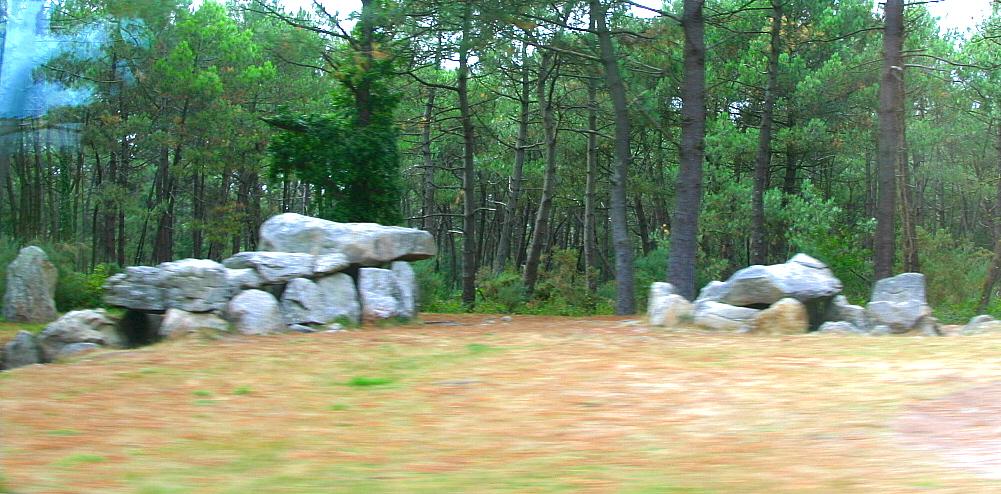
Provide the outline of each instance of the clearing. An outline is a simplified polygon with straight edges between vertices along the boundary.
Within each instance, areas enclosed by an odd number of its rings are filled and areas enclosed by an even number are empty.
[[[655,329],[610,316],[585,319],[516,316],[509,323],[489,315],[422,315],[427,324],[318,334],[208,340],[196,338],[132,350],[89,354],[69,363],[23,368],[0,374],[1,492],[50,493],[609,492],[859,492],[1001,492],[1001,337],[870,337],[841,335],[770,337]]]

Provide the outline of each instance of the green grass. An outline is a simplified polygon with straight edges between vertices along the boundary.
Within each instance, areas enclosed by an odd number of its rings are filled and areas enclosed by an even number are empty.
[[[387,377],[379,377],[357,376],[350,379],[347,383],[348,386],[357,387],[372,387],[389,385],[395,382],[395,379]]]
[[[79,453],[66,456],[54,462],[54,466],[65,467],[70,467],[84,464],[99,463],[107,461],[106,457],[100,455],[84,453]]]
[[[249,386],[240,386],[235,389],[234,388],[233,394],[239,396],[246,395],[250,394],[252,390]]]

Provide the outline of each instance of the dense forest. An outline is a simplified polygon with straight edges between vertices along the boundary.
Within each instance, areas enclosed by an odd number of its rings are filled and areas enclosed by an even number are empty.
[[[944,32],[923,2],[855,0],[669,0],[656,9],[627,0],[544,2],[533,0],[363,0],[357,13],[327,11],[322,1],[296,12],[277,1],[97,0],[0,0],[0,82],[17,66],[14,21],[35,3],[39,14],[30,23],[57,46],[27,74],[47,104],[0,105],[0,260],[5,266],[20,246],[33,242],[48,249],[63,273],[62,309],[81,303],[107,275],[127,266],[191,257],[219,259],[256,247],[258,225],[271,214],[294,212],[346,221],[373,221],[424,228],[436,236],[440,255],[418,265],[424,309],[627,314],[641,310],[649,283],[668,279],[691,299],[702,285],[750,264],[780,263],[799,251],[829,264],[852,298],[865,298],[875,279],[913,270],[928,276],[930,301],[945,319],[1001,309],[995,295],[1001,263],[1001,3],[993,1],[993,15],[969,33]]]

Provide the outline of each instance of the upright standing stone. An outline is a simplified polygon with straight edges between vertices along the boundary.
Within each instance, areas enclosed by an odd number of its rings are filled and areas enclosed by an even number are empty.
[[[35,246],[29,246],[20,250],[19,255],[7,268],[6,279],[6,290],[3,301],[3,317],[10,322],[43,323],[55,320],[57,315],[54,298],[58,274],[54,265],[50,262],[42,249]]]
[[[358,291],[361,303],[363,321],[376,320],[392,318],[400,315],[399,310],[400,305],[398,288],[396,276],[391,270],[375,268],[360,268],[359,273]]]
[[[268,334],[283,331],[286,327],[280,310],[278,301],[269,293],[260,290],[252,289],[240,293],[229,302],[227,310],[227,318],[241,334],[252,335]]]
[[[762,310],[748,325],[748,333],[778,335],[805,334],[809,328],[809,321],[806,306],[795,298],[784,298],[773,304],[769,308]]]
[[[323,303],[319,289],[313,281],[303,278],[294,278],[287,284],[280,303],[285,322],[290,325],[297,324],[320,324],[328,322],[325,318]]]
[[[935,331],[933,322],[931,318],[931,309],[926,302],[925,279],[921,273],[904,273],[899,275],[877,281],[873,289],[872,297],[866,308],[867,320],[874,326],[886,326],[891,333],[905,333],[915,329],[920,329],[927,333]]]
[[[663,326],[674,327],[686,322],[692,322],[694,315],[694,305],[682,296],[675,293],[675,289],[672,284],[664,282],[656,282],[651,285],[647,313],[649,324],[655,326]]]
[[[398,311],[401,317],[411,318],[415,317],[417,312],[416,302],[417,296],[416,276],[409,262],[401,261],[396,261],[391,264],[391,268],[396,278],[399,301],[399,307]]]
[[[338,273],[327,277],[320,278],[315,282],[320,294],[324,315],[324,323],[331,322],[343,317],[352,323],[356,324],[360,321],[361,309],[355,284],[351,277],[343,273]]]

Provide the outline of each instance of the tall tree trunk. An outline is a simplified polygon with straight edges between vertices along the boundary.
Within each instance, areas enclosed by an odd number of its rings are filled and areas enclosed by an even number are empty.
[[[543,125],[543,132],[545,140],[545,162],[542,192],[534,223],[533,234],[530,241],[523,279],[527,292],[531,294],[536,283],[541,255],[550,235],[549,226],[555,188],[557,159],[556,150],[557,132],[553,98],[556,83],[558,62],[550,51],[545,51],[542,56],[537,84],[537,97]]]
[[[510,248],[512,243],[513,227],[515,223],[519,218],[519,202],[521,194],[524,168],[528,143],[528,131],[530,116],[530,70],[528,62],[527,44],[523,43],[521,53],[521,84],[519,96],[520,107],[518,125],[518,132],[515,145],[515,154],[514,165],[509,183],[509,192],[505,215],[500,234],[494,268],[495,273],[503,270],[510,257]]]
[[[422,131],[421,150],[423,165],[423,196],[421,220],[421,229],[429,230],[432,225],[435,195],[434,176],[436,168],[434,163],[431,145],[432,120],[434,116],[435,101],[438,87],[428,87],[428,95],[422,118]]]
[[[685,36],[682,88],[682,130],[680,152],[680,163],[676,187],[676,201],[672,224],[671,243],[668,266],[668,279],[681,295],[689,299],[694,299],[696,293],[695,278],[698,244],[698,223],[701,204],[706,111],[705,98],[705,51],[703,10],[704,0],[685,0],[682,26]]]
[[[593,19],[598,41],[600,57],[603,64],[606,83],[612,103],[615,126],[614,151],[615,162],[611,179],[611,190],[610,211],[612,231],[612,240],[615,258],[616,294],[615,313],[621,315],[635,313],[635,303],[632,243],[629,234],[627,211],[627,180],[631,157],[630,150],[630,125],[625,88],[618,65],[618,61],[606,21],[607,10],[599,0],[590,0],[590,15]]]
[[[782,22],[782,0],[772,0],[772,22],[770,36],[770,46],[764,103],[759,130],[759,138],[755,162],[754,185],[752,203],[751,264],[766,264],[768,258],[765,230],[764,193],[768,186],[771,157],[771,146],[775,103],[777,96],[777,82]]]
[[[883,47],[884,57],[879,94],[879,125],[877,175],[878,194],[876,211],[877,223],[874,242],[874,268],[876,280],[892,276],[895,253],[895,226],[896,172],[899,167],[903,129],[902,99],[904,67],[901,54],[904,35],[904,24],[903,20],[904,0],[886,0],[884,10],[885,21]]]
[[[463,138],[463,163],[462,174],[463,202],[462,283],[462,302],[469,309],[475,306],[475,278],[477,267],[477,244],[475,216],[476,211],[475,190],[475,175],[474,152],[475,135],[468,93],[470,40],[472,25],[472,6],[467,2],[464,9],[462,35],[459,47],[459,63],[457,77],[457,89]]]
[[[996,128],[997,138],[996,145],[998,154],[997,161],[997,178],[994,211],[994,254],[992,262],[984,282],[978,308],[978,313],[984,313],[990,303],[994,287],[1001,276],[1001,118],[996,123]]]
[[[595,212],[598,149],[597,138],[597,78],[588,77],[588,101],[586,167],[585,199],[583,225],[583,245],[584,267],[586,275],[588,290],[593,293],[597,287],[597,281],[594,274],[596,241],[595,228]]]

